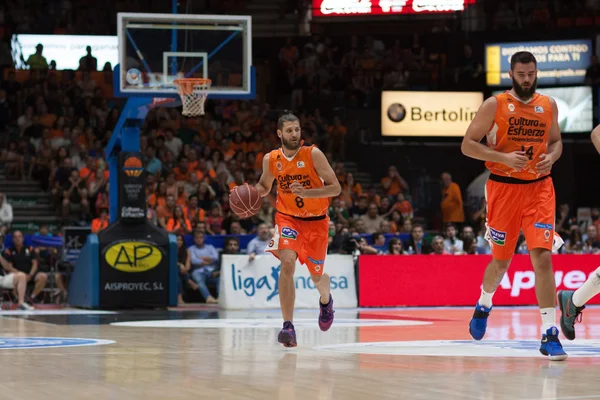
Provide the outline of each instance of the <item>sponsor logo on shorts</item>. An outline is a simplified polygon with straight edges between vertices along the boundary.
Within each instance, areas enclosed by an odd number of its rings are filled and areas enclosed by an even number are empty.
[[[536,228],[550,230],[554,229],[553,228],[553,225],[551,224],[538,223],[540,222],[534,224],[535,229]]]
[[[284,238],[295,240],[296,240],[298,234],[297,231],[294,230],[288,227],[283,227],[281,233],[281,237]]]
[[[499,246],[503,246],[505,245],[506,237],[506,232],[502,232],[494,229],[495,228],[490,228],[490,236],[493,243]]]
[[[317,260],[313,259],[310,257],[308,257],[308,260],[312,263],[318,265],[322,265],[324,262],[324,260]]]

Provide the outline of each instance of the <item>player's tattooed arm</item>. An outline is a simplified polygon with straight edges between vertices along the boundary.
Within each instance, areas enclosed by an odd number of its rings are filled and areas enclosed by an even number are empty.
[[[492,129],[498,104],[496,97],[490,97],[481,105],[475,117],[469,126],[466,133],[461,146],[461,150],[464,155],[479,160],[501,163],[518,170],[522,169],[525,165],[528,159],[523,152],[503,153],[496,150],[480,142]]]
[[[269,161],[270,155],[266,154],[263,159],[262,166],[262,174],[256,186],[255,186],[259,194],[263,197],[268,195],[271,191],[274,179],[275,179],[270,170],[269,165]]]

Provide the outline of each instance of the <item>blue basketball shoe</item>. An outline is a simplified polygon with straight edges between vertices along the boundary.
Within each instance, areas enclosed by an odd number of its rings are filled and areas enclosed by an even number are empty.
[[[568,355],[566,353],[563,349],[562,345],[558,337],[558,329],[555,327],[550,327],[542,337],[540,351],[542,355],[548,356],[551,361],[561,361],[567,359]]]
[[[487,319],[491,311],[492,307],[488,308],[477,303],[474,313],[469,325],[469,332],[471,336],[474,340],[481,340],[484,336],[486,331],[487,325]]]

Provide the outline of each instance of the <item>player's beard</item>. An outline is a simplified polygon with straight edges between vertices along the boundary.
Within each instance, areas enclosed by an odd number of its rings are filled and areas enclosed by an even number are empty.
[[[531,83],[529,87],[525,88],[518,84],[518,83],[513,76],[512,80],[513,84],[513,88],[518,97],[523,100],[529,100],[535,93],[537,86],[537,78]]]
[[[300,138],[296,144],[293,143],[293,142],[282,137],[282,142],[284,147],[288,150],[292,151],[297,150],[300,146],[301,142]]]

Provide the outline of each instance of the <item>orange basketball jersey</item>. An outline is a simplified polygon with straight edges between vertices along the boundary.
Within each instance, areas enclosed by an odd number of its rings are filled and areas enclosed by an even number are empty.
[[[492,128],[487,135],[487,143],[490,148],[505,153],[511,153],[517,151],[524,151],[529,160],[523,170],[517,171],[501,163],[486,162],[486,167],[494,174],[524,180],[533,180],[543,177],[535,169],[535,165],[540,161],[539,156],[547,152],[547,145],[549,133],[553,118],[553,111],[550,98],[544,95],[536,93],[528,102],[523,102],[507,92],[495,96],[497,100],[497,107]]]
[[[294,157],[290,158],[286,157],[281,149],[274,150],[269,153],[269,168],[277,182],[277,198],[276,209],[280,212],[292,216],[304,218],[326,215],[329,205],[329,198],[301,198],[292,193],[289,187],[294,182],[298,182],[307,189],[324,187],[322,180],[315,169],[312,157],[312,150],[314,146],[302,146]]]

